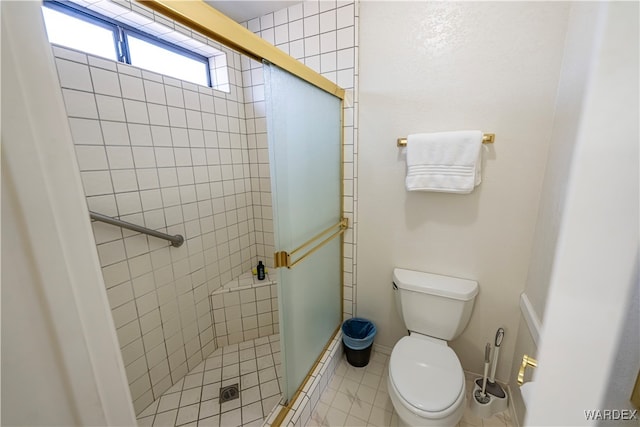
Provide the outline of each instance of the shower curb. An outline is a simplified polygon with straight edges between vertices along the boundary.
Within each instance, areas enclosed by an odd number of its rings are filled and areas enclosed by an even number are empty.
[[[341,344],[342,338],[342,333],[340,329],[336,334],[311,375],[310,379],[292,403],[291,408],[280,425],[290,427],[303,426],[307,424],[315,407],[319,401],[320,397],[322,393],[330,382],[343,355],[343,349]],[[285,407],[281,404],[277,404],[267,417],[263,427],[271,427],[280,412]]]

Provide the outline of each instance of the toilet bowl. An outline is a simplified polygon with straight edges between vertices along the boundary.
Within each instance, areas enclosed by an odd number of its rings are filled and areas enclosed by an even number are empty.
[[[464,372],[457,355],[446,343],[461,334],[469,321],[478,286],[475,281],[394,268],[393,283],[397,304],[409,334],[398,341],[392,351],[389,364],[388,379],[389,396],[403,426],[431,426],[454,427],[463,416],[466,401]]]
[[[414,426],[455,426],[462,416],[466,405],[464,373],[456,354],[442,341],[414,333],[398,341],[390,357],[388,376],[388,387],[389,395],[403,425]]]

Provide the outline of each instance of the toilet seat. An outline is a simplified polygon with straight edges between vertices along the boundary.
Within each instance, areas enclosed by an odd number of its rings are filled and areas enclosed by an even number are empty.
[[[405,407],[418,416],[425,418],[443,418],[456,411],[464,399],[464,374],[458,358],[453,350],[443,342],[434,341],[416,334],[404,337],[397,343],[392,352],[389,367],[389,376],[391,384],[399,399]]]

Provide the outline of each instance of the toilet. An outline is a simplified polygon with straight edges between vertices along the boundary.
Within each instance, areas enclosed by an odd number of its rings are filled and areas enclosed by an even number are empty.
[[[468,323],[478,289],[476,281],[396,268],[393,273],[393,285],[396,303],[409,333],[394,346],[390,357],[388,377],[388,390],[393,405],[399,417],[401,426],[455,426],[461,419],[466,405],[464,372],[457,355],[446,343],[460,335]]]

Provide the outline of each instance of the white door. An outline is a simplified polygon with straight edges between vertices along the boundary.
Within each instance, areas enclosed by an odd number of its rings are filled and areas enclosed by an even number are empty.
[[[51,51],[45,32],[39,2],[2,1],[1,6],[2,52],[2,401],[2,425],[135,425],[135,416],[99,264],[69,127]]]
[[[549,294],[543,322],[542,343],[539,349],[534,388],[525,423],[532,426],[553,425],[557,426],[596,425],[597,421],[587,419],[585,411],[623,408],[606,408],[605,394],[611,381],[632,381],[636,378],[610,378],[619,345],[625,346],[624,337],[619,338],[624,326],[626,308],[633,288],[638,285],[639,157],[638,110],[638,3],[629,3],[609,3],[602,11],[599,24],[599,44],[594,54],[579,131]],[[621,425],[639,425],[637,420]]]

